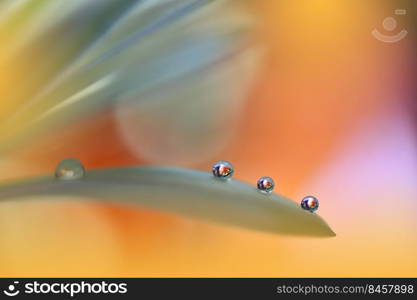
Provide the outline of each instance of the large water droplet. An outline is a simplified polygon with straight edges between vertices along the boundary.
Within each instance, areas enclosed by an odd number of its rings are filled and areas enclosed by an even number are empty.
[[[60,162],[57,166],[55,170],[55,177],[61,180],[71,180],[78,179],[82,178],[85,174],[85,170],[84,167],[80,161],[76,159],[68,158],[70,159],[65,159]]]
[[[304,197],[301,202],[301,206],[302,208],[311,212],[313,212],[317,210],[319,206],[319,202],[318,199],[313,196],[306,196],[308,197]]]
[[[218,178],[224,179],[228,179],[232,177],[234,171],[233,167],[229,162],[225,161],[219,161],[213,165],[212,171],[214,176]]]
[[[275,182],[274,181],[271,177],[265,176],[263,177],[261,177],[257,182],[257,187],[260,191],[268,193],[272,192],[275,186]]]

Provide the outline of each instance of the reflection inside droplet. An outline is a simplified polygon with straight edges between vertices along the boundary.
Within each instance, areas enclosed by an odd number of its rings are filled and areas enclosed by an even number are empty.
[[[301,202],[301,206],[302,208],[311,212],[313,212],[317,210],[319,206],[319,202],[318,199],[313,196],[306,196],[308,197],[304,197]]]
[[[274,181],[271,177],[265,176],[263,177],[261,177],[257,182],[257,186],[258,190],[263,192],[270,193],[274,189],[275,185]]]
[[[65,159],[60,162],[57,166],[55,170],[55,177],[62,180],[70,180],[79,179],[83,177],[85,173],[85,171],[84,167],[80,161],[76,159],[68,158],[70,159]]]
[[[212,171],[214,176],[218,178],[224,179],[228,179],[232,177],[234,171],[233,167],[229,162],[225,161],[219,161],[213,165]]]

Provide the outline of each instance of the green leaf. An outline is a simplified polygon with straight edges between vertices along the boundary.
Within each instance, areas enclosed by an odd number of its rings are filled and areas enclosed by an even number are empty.
[[[215,178],[210,173],[186,169],[162,167],[131,167],[129,168],[118,168],[89,170],[84,178],[75,180],[62,180],[56,179],[52,176],[46,176],[6,183],[0,185],[0,201],[7,201],[17,198],[32,198],[36,196],[51,197],[63,195],[94,199],[136,205],[146,208],[175,213],[194,218],[278,234],[313,236],[318,237],[328,237],[336,236],[322,218],[315,213],[311,213],[302,209],[299,205],[275,193],[265,194],[260,192],[253,186],[234,179],[225,181]]]

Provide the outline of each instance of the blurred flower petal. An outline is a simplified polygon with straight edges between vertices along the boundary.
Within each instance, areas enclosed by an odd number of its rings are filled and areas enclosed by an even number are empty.
[[[28,142],[39,136],[73,123],[82,118],[87,118],[108,107],[116,107],[116,118],[126,143],[135,154],[144,155],[147,160],[160,162],[161,157],[169,158],[163,162],[182,161],[196,161],[189,152],[182,150],[194,147],[193,155],[204,148],[207,155],[220,147],[231,133],[244,95],[250,84],[260,53],[258,48],[251,44],[248,33],[252,25],[252,18],[231,6],[228,1],[217,1],[193,0],[195,1],[140,2],[128,13],[120,15],[120,19],[86,51],[55,80],[48,85],[14,114],[3,128],[2,150],[12,150],[21,142]],[[159,143],[149,143],[141,149],[136,140],[149,130],[149,126],[131,126],[131,121],[145,115],[162,129],[169,122],[179,134],[182,149],[177,149],[182,155],[165,156],[166,152],[158,153]],[[156,112],[141,102],[159,102],[160,108]],[[129,119],[117,117],[127,110],[131,115]],[[160,111],[168,112],[169,118],[162,121]],[[178,146],[178,144],[170,144],[166,151]],[[173,90],[178,94],[172,98]],[[214,112],[210,117],[206,112]],[[210,145],[218,146],[210,149]]]

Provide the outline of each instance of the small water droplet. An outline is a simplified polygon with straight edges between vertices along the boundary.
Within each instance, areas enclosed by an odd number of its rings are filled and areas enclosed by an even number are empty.
[[[306,196],[308,197],[304,197],[301,202],[301,206],[302,208],[311,212],[313,212],[317,210],[319,206],[319,202],[318,199],[313,196]]]
[[[229,162],[225,161],[219,161],[213,165],[212,172],[215,177],[223,179],[228,179],[232,177],[234,171],[233,167]]]
[[[269,193],[273,190],[275,186],[275,182],[274,181],[271,177],[265,176],[263,177],[261,177],[257,182],[257,186],[258,190],[264,192]]]
[[[85,174],[85,170],[84,167],[80,161],[76,159],[68,158],[70,159],[65,159],[60,162],[57,166],[55,170],[55,177],[61,180],[71,180],[78,179],[82,178]]]

